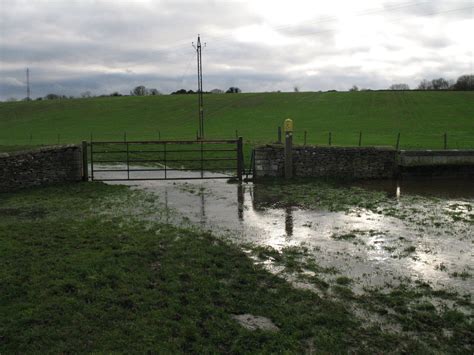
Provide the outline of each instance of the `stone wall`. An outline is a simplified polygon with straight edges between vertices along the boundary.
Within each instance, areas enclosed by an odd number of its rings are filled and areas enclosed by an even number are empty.
[[[9,192],[28,187],[46,185],[57,183],[72,181],[80,181],[82,178],[82,161],[81,148],[74,145],[67,145],[63,146],[46,147],[35,150],[7,153],[0,153],[0,192]]]
[[[318,177],[368,179],[369,178],[390,178],[395,176],[397,172],[397,152],[394,148],[376,147],[325,147],[303,146],[295,146],[293,149],[293,176],[298,177]],[[255,148],[255,178],[266,177],[280,177],[284,175],[284,149],[282,145],[268,145]]]

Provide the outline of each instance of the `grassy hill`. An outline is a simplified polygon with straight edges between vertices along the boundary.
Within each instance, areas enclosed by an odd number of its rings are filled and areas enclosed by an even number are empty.
[[[328,133],[332,131],[332,145],[357,145],[362,131],[362,145],[395,145],[397,133],[401,132],[401,148],[443,148],[443,132],[448,132],[448,148],[474,148],[474,92],[384,92],[367,91],[363,92],[289,93],[261,93],[213,95],[205,95],[205,130],[208,138],[233,138],[237,132],[249,143],[264,143],[274,141],[276,137],[277,127],[282,125],[284,119],[290,117],[295,121],[295,143],[302,143],[305,129],[308,144],[328,144]],[[0,103],[0,145],[7,146],[78,142],[89,139],[92,133],[94,140],[122,140],[126,131],[128,140],[157,139],[160,132],[161,139],[195,138],[197,128],[197,95],[166,96],[152,97],[115,97],[68,100]]]

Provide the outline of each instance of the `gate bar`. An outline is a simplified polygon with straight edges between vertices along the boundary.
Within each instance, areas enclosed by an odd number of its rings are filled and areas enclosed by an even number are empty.
[[[82,180],[84,181],[88,181],[88,157],[87,155],[88,151],[87,147],[87,143],[86,141],[82,141],[82,168],[83,166],[82,175]]]

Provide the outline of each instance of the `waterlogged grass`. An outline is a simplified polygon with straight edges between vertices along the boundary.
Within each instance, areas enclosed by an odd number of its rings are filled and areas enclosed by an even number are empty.
[[[355,293],[352,289],[353,280],[344,275],[340,275],[337,270],[320,267],[305,247],[299,248],[293,247],[287,250],[278,251],[270,247],[258,247],[253,250],[255,256],[271,269],[277,266],[282,266],[277,273],[304,283],[317,289],[317,293],[324,299],[338,300],[350,308],[359,310],[358,314],[364,314],[366,334],[382,329],[392,329],[387,332],[391,336],[397,335],[400,339],[400,343],[389,352],[401,353],[406,351],[416,353],[471,353],[474,330],[473,318],[474,305],[469,294],[464,295],[440,289],[434,289],[428,284],[416,280],[413,284],[408,280],[401,280],[397,286],[388,284],[380,288],[365,288],[363,293]],[[386,334],[375,335],[374,341],[379,344],[383,344],[387,339]]]
[[[288,282],[257,265],[240,249],[203,232],[175,227],[159,222],[144,223],[132,217],[127,208],[144,201],[145,208],[161,208],[150,195],[123,187],[91,183],[79,183],[72,185],[35,189],[3,195],[0,201],[0,277],[2,288],[0,295],[0,353],[50,352],[55,353],[78,352],[135,352],[156,351],[168,353],[263,352],[301,353],[311,348],[323,353],[338,353],[352,351],[370,353],[397,349],[409,352],[421,352],[446,349],[442,340],[426,344],[414,338],[409,339],[374,328],[368,329],[351,313],[343,300],[320,297],[314,292],[295,289]],[[249,331],[237,324],[231,315],[246,313],[267,317],[279,328],[279,332]],[[282,259],[290,268],[297,269],[304,251],[294,248],[284,249]],[[306,268],[331,274],[314,263],[305,263]],[[462,349],[463,339],[453,338],[457,349]],[[262,250],[261,254],[276,257],[281,253]]]
[[[352,186],[346,181],[341,181],[317,179],[295,179],[291,181],[285,181],[269,179],[254,184],[254,196],[260,208],[273,207],[277,208],[294,207],[311,210],[322,210],[334,212],[358,213],[361,209],[393,217],[420,225],[427,226],[433,225],[437,227],[447,226],[451,223],[458,223],[474,224],[474,204],[470,201],[455,203],[446,203],[440,199],[432,197],[424,197],[413,195],[406,195],[396,199],[381,191],[370,190],[358,187]],[[351,234],[341,235],[334,234],[334,239],[354,239],[355,235]]]
[[[272,207],[283,207],[294,206],[306,209],[322,209],[330,211],[349,211],[355,208],[364,208],[370,210],[376,210],[382,203],[386,203],[390,201],[384,192],[371,191],[356,187],[342,187],[336,182],[328,180],[306,179],[296,179],[288,183],[280,180],[269,180],[262,183],[255,184],[254,190],[259,202],[261,206]]]

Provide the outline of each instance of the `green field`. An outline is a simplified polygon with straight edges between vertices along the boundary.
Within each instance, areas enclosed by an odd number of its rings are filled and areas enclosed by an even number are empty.
[[[295,121],[295,143],[303,143],[305,130],[308,144],[328,144],[328,136],[331,131],[333,145],[359,145],[359,132],[362,132],[362,145],[396,145],[397,133],[401,133],[400,148],[444,148],[444,132],[448,135],[448,148],[474,148],[474,92],[387,92],[366,91],[362,92],[288,93],[260,93],[213,95],[205,95],[205,135],[210,138],[231,138],[241,134],[248,143],[268,143],[276,140],[277,128],[288,116]],[[19,145],[23,146],[58,143],[72,143],[90,139],[92,133],[93,140],[123,140],[125,131],[128,140],[156,139],[195,138],[197,128],[197,97],[193,95],[164,95],[145,97],[113,97],[67,100],[0,103],[0,145],[6,146]]]

